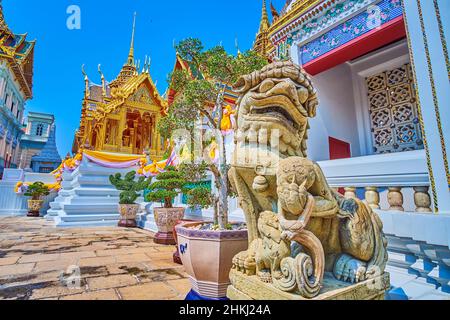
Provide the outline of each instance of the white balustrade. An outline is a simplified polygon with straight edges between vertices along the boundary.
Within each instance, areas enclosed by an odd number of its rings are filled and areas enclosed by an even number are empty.
[[[432,204],[429,189],[430,184],[426,161],[425,153],[422,149],[417,151],[403,152],[395,154],[379,155],[329,161],[319,162],[331,187],[336,188],[345,188],[345,198],[356,198],[358,193],[358,188],[364,188],[364,199],[372,209],[380,209],[399,212],[405,212],[405,204],[410,208],[415,208],[415,212],[426,213],[430,213]],[[413,189],[415,195],[410,199],[405,196],[407,190],[410,194]],[[386,205],[382,209],[382,203]],[[381,198],[382,194],[385,198]]]

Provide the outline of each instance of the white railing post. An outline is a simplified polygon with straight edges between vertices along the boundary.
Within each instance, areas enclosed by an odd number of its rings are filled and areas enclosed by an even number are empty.
[[[377,187],[366,187],[365,190],[366,190],[365,194],[365,198],[369,206],[373,209],[380,209],[380,196]]]
[[[414,187],[414,199],[416,207],[416,212],[421,213],[431,213],[432,211],[431,207],[432,203],[431,198],[429,194],[429,187],[423,186],[419,187]]]
[[[346,187],[345,190],[345,198],[349,199],[353,198],[355,199],[357,198],[356,193],[356,188],[354,187]]]
[[[389,210],[392,211],[405,211],[404,207],[403,206],[404,202],[404,198],[402,192],[402,188],[400,187],[389,187],[388,190],[388,202],[390,206]]]

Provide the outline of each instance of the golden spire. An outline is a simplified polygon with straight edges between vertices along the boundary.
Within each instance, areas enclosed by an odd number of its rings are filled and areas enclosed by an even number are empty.
[[[264,57],[267,55],[268,48],[270,44],[269,43],[268,33],[270,28],[270,23],[267,9],[266,0],[263,0],[262,15],[261,21],[260,24],[259,31],[257,34],[253,49],[255,52]]]
[[[267,9],[266,0],[263,0],[262,14],[262,18],[261,19],[259,33],[262,33],[266,31],[270,28],[270,24]]]
[[[9,28],[4,18],[3,10],[3,6],[2,5],[1,0],[0,1],[0,33],[4,33],[10,36],[12,35],[12,33]]]
[[[134,65],[134,39],[135,35],[136,17],[136,12],[134,13],[133,24],[132,35],[131,40],[130,49],[127,62],[128,65]]]

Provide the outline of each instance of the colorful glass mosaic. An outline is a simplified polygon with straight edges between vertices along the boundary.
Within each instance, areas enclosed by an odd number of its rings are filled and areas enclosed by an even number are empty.
[[[375,29],[403,15],[402,14],[401,0],[383,0],[365,11],[348,20],[312,41],[300,47],[301,59],[302,64],[305,64]],[[312,28],[316,28],[319,22],[316,18],[304,25],[302,29],[295,32],[287,39],[287,44],[290,45],[297,38],[299,33],[310,32]],[[334,16],[339,15],[340,10],[347,10],[352,2],[340,4],[330,9],[324,16],[318,19],[330,19]]]

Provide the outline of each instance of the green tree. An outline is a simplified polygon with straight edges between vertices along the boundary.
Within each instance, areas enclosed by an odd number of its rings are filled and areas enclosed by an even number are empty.
[[[115,186],[117,190],[122,191],[120,194],[120,204],[126,205],[130,205],[135,204],[135,202],[138,198],[143,190],[147,189],[151,182],[151,178],[140,177],[136,182],[136,171],[128,172],[122,180],[122,174],[118,173],[109,177],[111,184]]]
[[[33,199],[31,200],[41,200],[42,197],[50,194],[50,191],[48,187],[42,182],[36,182],[32,184],[28,187],[28,188],[24,195]]]
[[[164,204],[164,208],[173,208],[172,204],[175,197],[179,195],[180,193],[184,193],[188,191],[186,187],[189,183],[181,172],[174,167],[170,166],[167,167],[165,172],[160,173],[156,176],[157,181],[150,185],[149,188],[150,192],[146,196],[146,201],[151,202],[160,202]]]
[[[189,38],[182,41],[176,45],[177,54],[190,66],[190,70],[176,70],[168,76],[170,88],[176,92],[175,99],[169,110],[169,115],[160,127],[160,133],[167,138],[171,137],[174,130],[181,129],[188,129],[191,133],[196,123],[201,123],[218,134],[220,131],[220,124],[223,118],[223,112],[225,105],[225,93],[240,76],[260,69],[267,64],[267,60],[261,57],[251,50],[234,56],[227,53],[223,46],[216,46],[206,51],[200,39]],[[220,148],[219,163],[208,163],[209,169],[215,177],[215,185],[219,193],[213,201],[215,213],[219,227],[222,231],[228,227],[228,197],[231,193],[228,178],[228,169],[225,147],[225,142],[222,135],[217,134],[216,141]]]

